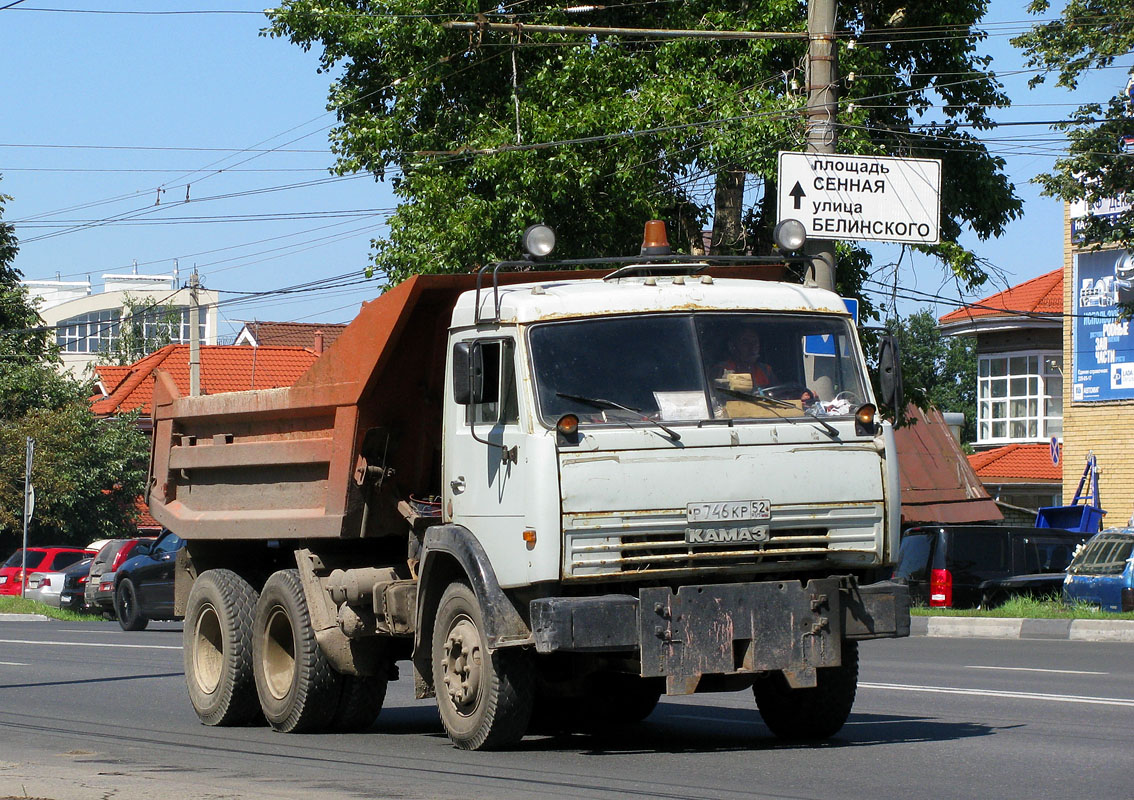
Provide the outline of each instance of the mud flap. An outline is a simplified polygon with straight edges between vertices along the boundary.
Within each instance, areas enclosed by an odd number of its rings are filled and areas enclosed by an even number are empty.
[[[642,677],[666,677],[666,691],[670,696],[695,693],[702,675],[750,673],[771,670],[782,670],[792,687],[814,686],[816,668],[840,666],[843,628],[839,578],[812,580],[804,587],[795,581],[681,587],[676,593],[664,587],[642,589],[640,593],[639,637]]]

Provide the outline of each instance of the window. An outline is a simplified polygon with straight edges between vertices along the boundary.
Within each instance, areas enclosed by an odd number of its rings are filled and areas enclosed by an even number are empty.
[[[518,399],[513,351],[515,346],[512,340],[483,341],[481,345],[486,393],[486,402],[468,406],[466,413],[466,422],[478,424],[518,424]]]
[[[1104,536],[1091,540],[1074,560],[1068,571],[1073,574],[1102,575],[1120,575],[1124,571],[1126,563],[1134,550],[1134,539],[1123,537],[1110,538]]]
[[[117,345],[120,325],[120,309],[106,309],[91,312],[64,320],[57,326],[56,337],[57,343],[64,352],[75,353],[96,353],[111,350]]]
[[[978,442],[1032,440],[1045,440],[1062,434],[1062,355],[1051,352],[979,356],[978,367]]]

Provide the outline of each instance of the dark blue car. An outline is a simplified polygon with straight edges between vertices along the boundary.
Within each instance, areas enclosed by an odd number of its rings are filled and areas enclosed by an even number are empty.
[[[1105,611],[1118,612],[1134,612],[1134,529],[1109,530],[1096,534],[1078,551],[1068,568],[1063,588],[1064,602],[1073,603],[1078,602],[1096,606]]]
[[[125,631],[136,631],[144,629],[150,620],[162,620],[175,619],[174,608],[174,578],[177,554],[185,545],[184,540],[166,529],[157,539],[150,542],[140,542],[133,550],[134,555],[117,568],[115,576],[114,607],[119,624]]]

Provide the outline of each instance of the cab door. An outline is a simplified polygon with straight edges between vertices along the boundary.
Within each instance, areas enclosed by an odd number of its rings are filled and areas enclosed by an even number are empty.
[[[469,357],[484,391],[467,404],[456,402],[448,406],[443,457],[444,469],[443,503],[447,519],[472,531],[493,562],[502,586],[522,581],[521,571],[513,572],[517,554],[526,552],[523,539],[525,525],[526,443],[522,425],[517,376],[515,339],[509,337],[471,339],[454,343],[453,363]],[[454,385],[465,379],[460,373],[453,379],[451,370],[447,394],[454,398]],[[527,561],[525,556],[521,570],[526,575]]]

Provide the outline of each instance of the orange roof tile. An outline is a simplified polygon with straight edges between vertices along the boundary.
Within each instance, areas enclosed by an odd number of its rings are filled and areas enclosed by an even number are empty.
[[[245,327],[259,345],[314,347],[316,333],[322,332],[324,350],[334,342],[346,327],[346,324],[313,323],[254,321],[245,323]]]
[[[202,345],[200,349],[202,394],[208,394],[289,386],[319,358],[315,353],[305,348],[264,346],[253,348],[240,346]],[[108,415],[140,409],[143,414],[149,414],[153,385],[153,371],[159,368],[169,373],[183,394],[189,394],[189,344],[170,344],[129,366],[110,394],[92,403],[92,410],[97,415]]]
[[[130,372],[130,366],[108,365],[99,365],[94,368],[96,376],[108,394],[112,392],[126,375]]]
[[[156,519],[151,516],[148,506],[141,496],[135,500],[134,506],[138,514],[136,521],[136,527],[141,531],[149,532],[155,530],[159,530],[163,527]]]
[[[1018,316],[1009,312],[1019,312],[1045,314],[1062,314],[1063,294],[1063,269],[1057,269],[1050,272],[978,301],[974,304],[962,307],[940,317],[939,321],[946,324],[965,321],[976,318],[1002,316]]]
[[[1011,444],[968,456],[969,463],[980,478],[986,482],[995,482],[999,480],[1021,482],[1058,482],[1062,480],[1062,466],[1051,463],[1050,444]]]

